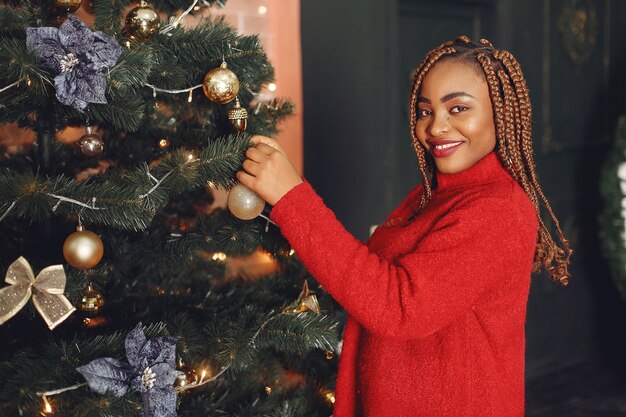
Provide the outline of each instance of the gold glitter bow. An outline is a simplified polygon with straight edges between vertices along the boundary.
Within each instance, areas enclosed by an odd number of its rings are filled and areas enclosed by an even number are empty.
[[[35,277],[30,265],[24,257],[20,257],[9,266],[5,280],[10,286],[0,289],[0,325],[15,315],[28,301],[32,297],[34,306],[52,330],[76,310],[64,295],[66,276],[62,265],[53,265],[45,268]]]

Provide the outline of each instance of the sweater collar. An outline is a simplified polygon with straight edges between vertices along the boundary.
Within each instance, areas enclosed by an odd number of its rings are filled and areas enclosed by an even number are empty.
[[[463,188],[511,179],[510,175],[502,165],[497,154],[492,151],[480,160],[462,172],[451,174],[445,174],[437,172],[436,176],[437,184],[436,192],[440,192],[459,188]]]

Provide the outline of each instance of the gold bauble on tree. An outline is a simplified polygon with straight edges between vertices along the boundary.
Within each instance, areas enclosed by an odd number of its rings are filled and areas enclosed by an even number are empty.
[[[228,118],[237,131],[242,132],[246,130],[247,126],[248,113],[245,108],[241,107],[240,102],[238,98],[236,98],[235,106],[228,111]]]
[[[261,214],[265,206],[265,201],[261,198],[249,188],[241,184],[236,184],[230,191],[228,195],[227,202],[228,207],[232,214],[236,217],[243,220],[250,220],[255,218],[260,214]]]
[[[204,78],[203,86],[203,90],[205,94],[211,101],[222,104],[228,103],[235,99],[239,91],[239,81],[236,75],[232,71],[227,68],[226,62],[222,62],[220,66],[209,71]]]
[[[83,291],[81,300],[79,306],[81,311],[88,315],[97,315],[105,304],[104,296],[98,290],[94,288],[91,281]]]
[[[99,263],[103,256],[104,252],[104,247],[102,242],[96,234],[90,231],[85,230],[83,226],[79,225],[74,233],[70,234],[66,239],[63,246],[63,255],[68,264],[77,269],[90,269]]]
[[[53,0],[53,5],[58,12],[71,13],[79,9],[81,5],[81,0]]]
[[[158,34],[160,26],[160,19],[156,10],[149,6],[145,1],[141,1],[140,5],[130,10],[126,17],[124,30],[126,35],[131,39],[140,43],[151,40]]]
[[[86,131],[88,132],[80,138],[77,143],[80,149],[83,154],[89,157],[97,157],[102,153],[104,146],[102,139],[98,135],[94,133],[91,126],[87,126]]]

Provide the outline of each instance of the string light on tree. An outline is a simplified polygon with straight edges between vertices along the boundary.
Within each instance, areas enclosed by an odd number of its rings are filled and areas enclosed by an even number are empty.
[[[142,0],[138,6],[129,11],[126,17],[124,30],[127,36],[134,41],[142,43],[153,39],[159,32],[160,24],[160,19],[156,10],[149,6],[146,2]]]
[[[104,147],[102,140],[97,134],[93,133],[93,128],[90,126],[86,126],[86,134],[81,137],[77,143],[82,153],[86,156],[91,157],[95,157],[99,156],[102,152]]]
[[[51,404],[47,397],[44,394],[42,397],[43,404],[43,408],[42,415],[45,416],[53,414],[53,409]]]
[[[66,261],[73,267],[79,269],[88,269],[92,268],[98,264],[102,258],[104,253],[104,247],[102,242],[98,236],[94,233],[85,229],[82,225],[79,225],[74,233],[70,234],[66,239],[63,246],[63,255]]]
[[[261,214],[265,206],[265,201],[261,198],[249,188],[241,184],[236,184],[230,191],[228,195],[227,202],[228,207],[232,214],[236,217],[243,220],[252,220]]]
[[[209,71],[204,78],[203,86],[203,90],[206,96],[212,101],[221,104],[225,104],[230,102],[236,98],[239,91],[240,84],[237,77],[227,66],[226,62],[222,62],[220,66]]]

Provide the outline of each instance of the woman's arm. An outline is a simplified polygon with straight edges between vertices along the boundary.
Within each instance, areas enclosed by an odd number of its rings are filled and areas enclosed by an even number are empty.
[[[341,305],[370,332],[408,339],[427,336],[442,328],[469,309],[498,286],[516,285],[511,279],[511,271],[530,270],[536,235],[536,224],[527,221],[534,218],[533,206],[516,207],[517,202],[509,198],[472,198],[448,213],[428,235],[421,240],[416,250],[393,263],[380,258],[350,234],[340,223],[308,183],[299,183],[278,199],[271,215],[308,270]]]

